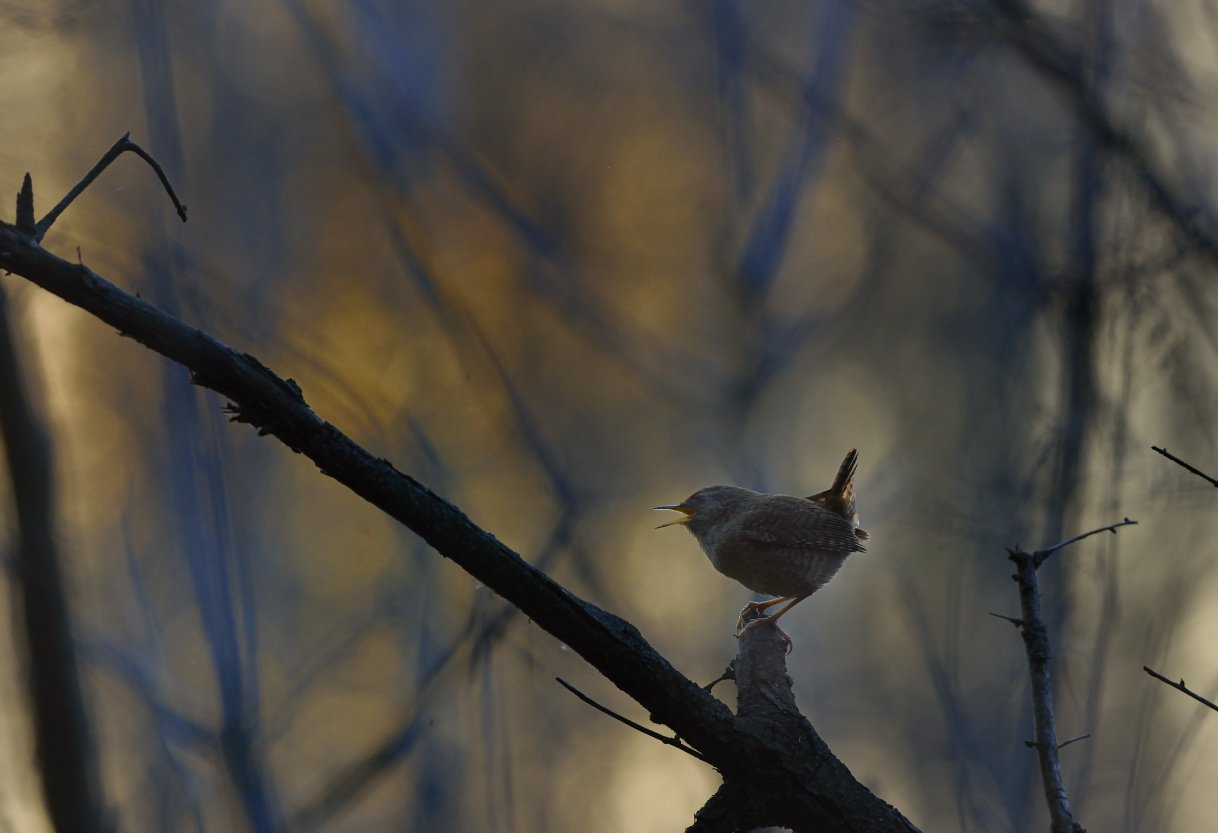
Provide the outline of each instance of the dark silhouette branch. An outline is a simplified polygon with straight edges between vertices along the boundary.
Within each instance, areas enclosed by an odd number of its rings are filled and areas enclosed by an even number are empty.
[[[1171,680],[1147,666],[1143,666],[1143,670],[1151,676],[1167,685],[1184,693],[1213,710],[1218,711],[1218,705],[1198,694],[1194,692],[1186,686],[1185,681],[1181,678],[1177,683]]]
[[[1218,480],[1172,454],[1163,448],[1152,446],[1152,450],[1160,454],[1170,460],[1176,463],[1188,471],[1205,480],[1215,487],[1218,487]]]
[[[119,139],[96,164],[47,215],[37,222],[33,238],[39,242],[60,215],[100,174],[124,152],[132,152],[148,163],[156,174],[175,207],[176,211],[182,222],[186,222],[187,218],[186,206],[181,203],[160,164],[140,146],[130,140],[129,133]],[[32,193],[30,199],[30,213],[33,214]]]
[[[254,357],[235,350],[102,278],[82,263],[70,263],[43,249],[33,233],[0,221],[0,268],[18,274],[190,370],[193,382],[226,396],[231,419],[248,424],[309,458],[323,472],[403,524],[571,648],[648,711],[652,720],[670,727],[722,774],[727,785],[764,811],[765,817],[795,830],[842,831],[914,831],[915,827],[856,781],[801,717],[785,721],[794,732],[774,732],[774,720],[761,720],[744,713],[736,718],[724,704],[673,668],[629,622],[574,595],[475,524],[458,509],[385,460],[376,458],[310,409],[298,384],[273,373]],[[777,635],[763,628],[741,642],[744,647],[765,635],[781,648]],[[742,667],[737,661],[742,710],[749,684],[741,682]]]
[[[1051,652],[1047,628],[1043,613],[1036,569],[1052,554],[1091,535],[1105,531],[1116,533],[1117,528],[1137,523],[1125,517],[1123,521],[1078,535],[1046,548],[1030,552],[1017,548],[1008,551],[1008,558],[1016,565],[1016,573],[1011,577],[1018,583],[1021,606],[1021,618],[1000,617],[1017,624],[1024,641],[1030,676],[1035,728],[1035,740],[1029,743],[1037,752],[1045,795],[1052,822],[1052,833],[1084,833],[1084,828],[1073,819],[1062,774],[1058,752],[1065,743],[1059,745],[1056,733],[1050,664]]]
[[[701,761],[706,762],[706,760],[701,754],[682,743],[679,737],[668,737],[647,728],[619,714],[604,706],[571,685],[561,678],[555,677],[557,682],[583,702],[604,714],[645,735],[677,749]]]

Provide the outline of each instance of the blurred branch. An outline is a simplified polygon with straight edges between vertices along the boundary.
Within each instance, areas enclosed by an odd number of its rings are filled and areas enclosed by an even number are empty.
[[[1118,124],[1105,107],[1088,77],[1086,57],[1072,48],[1054,32],[1049,22],[1024,0],[991,0],[1006,22],[1007,40],[1027,62],[1063,91],[1082,120],[1097,137],[1100,152],[1111,152],[1129,165],[1146,186],[1152,203],[1190,240],[1211,260],[1218,261],[1218,232],[1213,218],[1200,207],[1186,204],[1167,183],[1169,179],[1148,149],[1146,143],[1130,127]]]
[[[1184,680],[1180,678],[1179,682],[1174,682],[1161,674],[1153,670],[1147,666],[1143,666],[1143,670],[1151,676],[1167,685],[1184,693],[1213,710],[1218,712],[1218,705],[1189,689],[1186,685]]]
[[[409,715],[368,752],[328,773],[326,782],[306,804],[295,812],[284,830],[304,833],[321,828],[335,815],[366,792],[384,775],[406,758],[424,734],[428,719],[427,704],[440,687],[444,672],[456,667],[454,661],[467,645],[471,658],[488,652],[502,637],[510,623],[518,618],[518,609],[509,605],[504,607],[487,621],[480,624],[476,612],[471,612],[459,634],[428,664],[417,687]],[[565,515],[544,546],[535,563],[540,568],[551,562],[559,550],[568,544],[572,527]],[[275,710],[280,721],[284,706],[282,702]],[[298,696],[302,693],[306,680],[296,686]],[[266,736],[274,737],[273,729]],[[400,593],[395,587],[391,592]],[[324,661],[318,671],[325,667]]]
[[[253,356],[236,351],[142,299],[121,290],[81,263],[70,263],[41,248],[31,234],[0,221],[0,267],[17,274],[86,311],[157,352],[189,368],[194,382],[228,397],[231,420],[248,423],[312,460],[323,472],[419,534],[430,545],[522,611],[545,630],[568,645],[647,710],[655,722],[670,726],[724,775],[726,784],[740,786],[777,823],[794,828],[830,831],[911,831],[915,828],[894,809],[866,790],[805,724],[807,731],[783,739],[743,716],[735,718],[725,706],[670,665],[629,622],[574,595],[475,524],[458,509],[385,460],[376,458],[310,409],[298,384],[275,375]]]
[[[0,288],[0,432],[18,528],[18,544],[15,556],[20,621],[24,626],[24,648],[29,701],[46,810],[56,833],[100,833],[109,829],[85,699],[74,652],[70,615],[53,521],[55,494],[51,445],[38,421],[28,392],[9,319],[6,294]],[[22,191],[32,214],[32,188],[27,174]],[[37,248],[32,231],[24,233]]]
[[[1118,528],[1136,523],[1127,518],[1120,522],[1078,535],[1047,548],[1031,552],[1016,548],[1008,550],[1008,558],[1016,565],[1016,573],[1013,577],[1019,587],[1022,615],[1018,626],[1024,641],[1031,683],[1035,728],[1035,742],[1046,799],[1052,822],[1052,833],[1083,833],[1083,827],[1073,820],[1061,770],[1055,723],[1051,673],[1049,663],[1051,655],[1049,639],[1042,607],[1037,575],[1037,570],[1049,556],[1061,549],[1099,532],[1108,531],[1115,533]]]
[[[1164,448],[1152,446],[1152,450],[1158,453],[1181,466],[1190,472],[1205,480],[1215,487],[1218,487],[1218,480],[1203,472],[1181,459],[1170,453]]]
[[[682,743],[679,737],[668,737],[660,734],[637,723],[613,711],[594,700],[559,677],[555,677],[557,682],[583,702],[604,714],[645,735],[680,750],[701,761],[706,762],[706,760],[701,754]]]

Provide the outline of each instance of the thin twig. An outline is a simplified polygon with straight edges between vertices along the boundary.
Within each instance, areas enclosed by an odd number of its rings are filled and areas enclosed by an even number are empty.
[[[1033,565],[1036,569],[1055,552],[1088,537],[1106,531],[1116,534],[1116,530],[1121,527],[1131,525],[1137,525],[1136,521],[1125,518],[1119,522],[1080,534],[1049,547],[1032,552]]]
[[[1076,742],[1087,739],[1091,737],[1090,733],[1086,733],[1068,739],[1060,743],[1058,747],[1059,750]]]
[[[177,196],[160,164],[147,152],[137,144],[131,141],[128,132],[116,142],[99,161],[55,207],[37,223],[35,239],[40,241],[59,216],[118,156],[127,151],[133,152],[149,164],[157,175],[174,205],[179,217],[185,223],[187,219],[187,210]]]
[[[1071,744],[1090,737],[1089,733],[1070,738],[1058,744],[1057,749],[1059,750]],[[1038,744],[1035,740],[1031,740],[1025,739],[1023,742],[1027,748],[1036,748]]]
[[[1152,446],[1152,450],[1158,453],[1181,466],[1190,472],[1205,480],[1215,487],[1218,487],[1218,480],[1193,466],[1172,454],[1163,448]]]
[[[555,677],[557,682],[582,701],[605,714],[634,729],[667,745],[672,746],[707,764],[707,759],[700,753],[681,742],[679,738],[665,736],[643,726],[607,708],[581,692],[561,678]]]
[[[720,676],[703,686],[703,689],[710,693],[716,684],[723,681],[735,681],[735,660],[733,659],[726,667]]]
[[[1024,624],[1022,620],[1020,619],[993,612],[989,612],[989,615],[1005,620],[1013,624],[1017,628],[1022,628]]]
[[[1143,670],[1151,676],[1159,680],[1165,684],[1184,693],[1213,710],[1218,711],[1218,705],[1205,698],[1189,689],[1182,678],[1178,682],[1174,682],[1147,666],[1143,666]]]

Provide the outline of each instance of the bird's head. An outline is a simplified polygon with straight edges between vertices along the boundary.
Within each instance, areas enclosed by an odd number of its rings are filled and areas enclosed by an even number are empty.
[[[699,541],[713,527],[751,498],[756,497],[757,493],[740,487],[721,485],[701,489],[679,504],[659,506],[655,510],[668,510],[681,513],[681,517],[659,525],[657,529],[675,525],[684,525]]]

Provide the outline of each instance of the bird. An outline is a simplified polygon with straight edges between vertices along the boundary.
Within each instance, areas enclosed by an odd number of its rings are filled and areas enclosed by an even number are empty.
[[[659,525],[657,529],[682,524],[692,534],[716,570],[757,593],[775,597],[766,601],[747,603],[737,621],[736,635],[767,624],[775,626],[790,653],[794,644],[777,623],[778,619],[829,581],[852,553],[867,551],[862,543],[871,537],[859,527],[853,484],[858,462],[857,449],[850,448],[830,488],[808,497],[761,493],[737,486],[719,485],[702,488],[680,503],[655,507],[680,513],[682,517]],[[778,605],[785,605],[771,615],[765,612]],[[757,614],[761,616],[746,623],[746,619]]]

